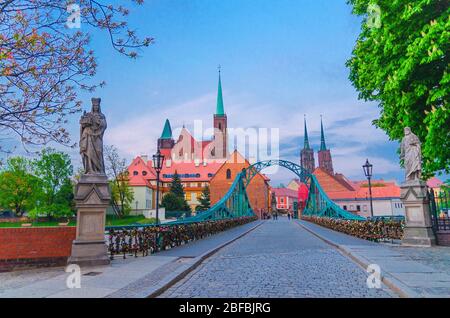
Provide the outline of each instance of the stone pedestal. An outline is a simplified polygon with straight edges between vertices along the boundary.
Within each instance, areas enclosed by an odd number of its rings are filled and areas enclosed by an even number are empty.
[[[429,206],[429,202],[427,192],[427,187],[425,182],[417,180],[418,181],[410,181],[401,185],[401,199],[405,209],[406,219],[406,223],[404,231],[404,235],[402,241],[402,245],[409,246],[416,246],[429,247],[436,244],[436,238],[432,228],[432,224]]]
[[[76,238],[73,242],[72,247],[72,253],[68,261],[69,264],[77,264],[81,266],[87,266],[104,265],[110,263],[107,253],[107,246],[105,240],[105,230],[106,210],[110,201],[110,194],[108,182],[106,175],[98,174],[86,175],[82,175],[76,187],[75,196],[77,211],[77,221]]]

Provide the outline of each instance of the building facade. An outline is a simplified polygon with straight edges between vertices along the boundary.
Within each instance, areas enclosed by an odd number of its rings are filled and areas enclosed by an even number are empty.
[[[228,149],[228,124],[223,102],[221,76],[219,71],[219,76],[216,109],[213,118],[214,133],[212,140],[196,140],[184,126],[175,141],[169,119],[165,121],[162,133],[157,142],[158,147],[165,158],[160,177],[160,200],[168,192],[174,173],[178,174],[184,189],[186,199],[194,214],[196,207],[200,204],[199,199],[205,187],[210,187],[211,199],[211,204],[216,203],[228,190],[236,175],[237,171],[249,166],[249,162],[236,151],[230,156]],[[154,209],[156,205],[156,174],[151,160],[145,154],[135,158],[128,168],[130,179],[130,185],[134,191],[135,197],[132,207],[134,214],[139,214],[148,208]],[[268,179],[259,173],[253,180],[248,189],[252,208],[256,211],[267,209],[268,195]]]
[[[276,194],[275,195],[277,203],[277,209],[292,212],[294,212],[295,208],[298,208],[298,191],[287,188],[272,188],[272,192]]]
[[[250,166],[249,161],[244,158],[236,149],[229,157],[229,159],[220,167],[215,175],[212,179],[210,184],[211,194],[211,204],[215,204],[226,194],[238,173]],[[257,173],[247,188],[247,192],[251,206],[256,214],[261,218],[264,212],[268,212],[270,205],[270,187],[269,183],[270,179],[263,174]]]

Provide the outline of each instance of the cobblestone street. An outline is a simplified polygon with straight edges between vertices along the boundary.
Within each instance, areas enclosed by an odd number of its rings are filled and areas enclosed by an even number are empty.
[[[369,289],[366,284],[367,275],[365,271],[348,258],[339,253],[336,249],[327,244],[301,227],[293,221],[289,221],[285,218],[281,218],[277,221],[269,220],[253,231],[224,248],[205,261],[196,269],[159,297],[300,297],[391,297],[395,296],[385,285],[380,289]]]

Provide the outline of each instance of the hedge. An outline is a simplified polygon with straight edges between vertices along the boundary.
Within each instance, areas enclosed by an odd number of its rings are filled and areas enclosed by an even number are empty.
[[[302,219],[331,229],[337,231],[360,238],[377,242],[384,240],[401,239],[403,235],[404,222],[402,221],[383,220],[371,221],[364,221],[350,220],[336,219],[325,217],[320,217],[302,216]]]

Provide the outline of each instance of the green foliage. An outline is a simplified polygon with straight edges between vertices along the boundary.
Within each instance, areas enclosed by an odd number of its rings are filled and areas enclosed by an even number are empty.
[[[170,192],[174,194],[175,196],[184,198],[185,196],[184,190],[179,177],[178,173],[175,170],[175,173],[172,178],[172,181],[170,187]]]
[[[450,88],[450,74],[449,70],[450,60],[450,9],[448,0],[419,0],[415,1],[401,0],[381,0],[377,1],[365,0],[349,0],[354,14],[365,17],[362,22],[362,29],[353,51],[351,59],[346,62],[350,70],[350,80],[358,91],[360,99],[378,102],[381,110],[380,118],[374,120],[374,124],[385,131],[392,140],[402,140],[404,127],[409,126],[422,142],[424,178],[442,170],[450,173],[450,111],[448,107]],[[374,2],[380,7],[381,17],[381,28],[371,27],[366,23],[368,6]]]
[[[0,174],[0,207],[14,211],[17,216],[22,216],[27,211],[33,208],[37,194],[37,190],[40,185],[40,180],[30,173],[30,162],[26,158],[18,157],[13,157],[8,159],[5,169]]]
[[[208,186],[203,189],[201,197],[199,199],[200,203],[201,204],[196,207],[196,211],[204,211],[208,210],[211,206],[210,193],[210,189]]]
[[[185,195],[183,187],[181,181],[177,172],[175,171],[170,187],[170,192],[166,194],[163,198],[162,202],[162,206],[166,208],[167,211],[185,211],[188,213],[185,215],[190,215],[191,211],[190,207],[185,199]]]
[[[184,211],[185,206],[184,202],[185,202],[184,198],[177,197],[174,193],[170,192],[166,194],[165,194],[162,200],[161,205],[163,207],[165,207],[166,211]]]
[[[35,216],[39,216],[43,214],[49,217],[69,216],[73,215],[73,186],[70,177],[74,171],[69,157],[67,154],[49,148],[42,151],[39,159],[33,160],[33,166],[35,174],[40,180],[40,188],[37,189],[38,201],[35,208],[31,214]]]
[[[127,167],[126,159],[120,157],[118,150],[115,146],[109,145],[105,147],[105,170],[110,180],[111,198],[111,204],[115,213],[119,217],[123,217],[129,214],[132,209],[132,203],[134,199],[134,193],[129,184],[129,177]]]
[[[131,205],[134,199],[134,193],[129,184],[129,179],[124,176],[122,180],[117,179],[110,181],[111,197],[111,203],[116,214],[121,217],[128,215],[132,209]]]

